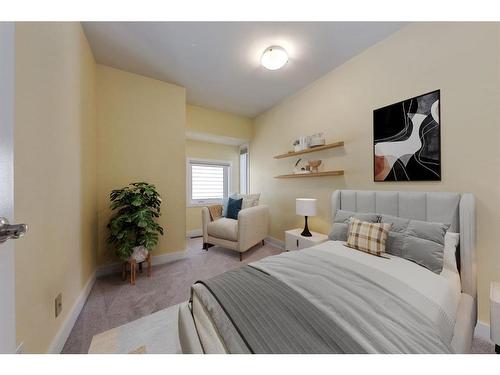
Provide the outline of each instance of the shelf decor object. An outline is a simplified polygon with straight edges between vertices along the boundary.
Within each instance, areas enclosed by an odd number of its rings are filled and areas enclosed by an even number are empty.
[[[304,229],[301,234],[302,236],[307,237],[311,237],[312,235],[308,228],[308,216],[316,216],[316,199],[312,198],[296,198],[296,214],[300,216],[305,216],[305,224]]]
[[[299,155],[310,153],[324,150],[338,147],[342,147],[345,143],[342,141],[337,141],[339,142],[335,142],[316,147],[311,147],[301,151],[293,152],[295,151],[290,151],[287,153],[279,155],[274,156],[275,159],[279,159],[296,156]]]
[[[334,171],[328,171],[320,172],[302,173],[288,174],[275,176],[275,178],[281,179],[290,178],[316,177],[335,176],[339,176],[344,174],[344,170],[338,170]]]

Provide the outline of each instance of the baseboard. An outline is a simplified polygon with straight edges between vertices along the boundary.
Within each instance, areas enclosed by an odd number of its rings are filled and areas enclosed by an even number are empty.
[[[183,250],[185,251],[180,251],[158,255],[152,257],[152,265],[159,265],[172,262],[178,260],[185,258],[187,255],[187,250]],[[96,277],[99,277],[112,274],[119,273],[121,272],[121,263],[114,263],[98,267],[96,271]]]
[[[478,321],[476,326],[475,329],[475,336],[476,336],[484,340],[491,342],[490,335],[490,326],[486,323],[479,321]]]
[[[285,249],[285,245],[284,241],[279,240],[271,236],[267,236],[264,240],[266,244],[267,244],[271,246],[283,250]]]
[[[203,232],[202,229],[193,229],[195,230],[191,230],[186,233],[186,237],[189,238],[199,237],[203,236]]]
[[[65,343],[71,332],[82,309],[85,304],[96,279],[96,273],[94,273],[89,279],[78,297],[74,303],[60,328],[48,349],[48,353],[53,354],[57,354],[61,353]]]

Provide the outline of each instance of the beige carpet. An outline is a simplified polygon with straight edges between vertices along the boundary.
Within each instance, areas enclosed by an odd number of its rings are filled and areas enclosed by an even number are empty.
[[[237,252],[217,247],[210,248],[208,252],[202,250],[202,238],[188,240],[188,253],[186,258],[170,263],[153,267],[153,278],[148,278],[145,273],[138,274],[136,285],[132,286],[122,281],[119,274],[102,277],[97,280],[64,346],[62,353],[87,353],[94,335],[104,332],[188,300],[190,287],[193,283],[199,279],[212,277],[227,270],[236,268],[270,255],[279,254],[280,250],[270,246],[256,246],[245,253],[241,263]]]
[[[201,239],[189,240],[187,258],[172,263],[153,267],[153,277],[149,278],[139,273],[135,287],[121,280],[119,275],[110,275],[97,280],[81,313],[63,349],[63,353],[87,353],[95,335],[91,350],[94,353],[176,353],[180,349],[176,346],[177,334],[177,317],[174,313],[176,307],[167,309],[189,299],[189,287],[197,280],[213,276],[267,256],[276,254],[281,251],[268,245],[255,247],[245,254],[244,261],[240,263],[236,252],[213,246],[208,252],[201,250]],[[494,344],[476,337],[473,343],[472,352],[480,354],[494,353]]]

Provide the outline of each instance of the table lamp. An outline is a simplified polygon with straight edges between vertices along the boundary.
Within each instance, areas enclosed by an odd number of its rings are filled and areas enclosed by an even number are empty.
[[[305,224],[304,229],[301,235],[307,237],[311,237],[312,235],[308,228],[308,216],[316,216],[316,199],[310,198],[296,198],[296,214],[298,215],[305,216]]]

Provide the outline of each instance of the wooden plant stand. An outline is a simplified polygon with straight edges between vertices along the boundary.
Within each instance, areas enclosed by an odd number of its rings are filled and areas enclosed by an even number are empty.
[[[126,280],[127,272],[127,268],[131,269],[130,270],[130,276],[129,281],[131,285],[135,285],[137,268],[138,268],[140,273],[142,273],[142,266],[144,262],[147,262],[147,276],[150,277],[152,276],[152,270],[151,255],[148,251],[148,256],[143,262],[137,263],[135,259],[132,259],[122,263],[122,280]]]

